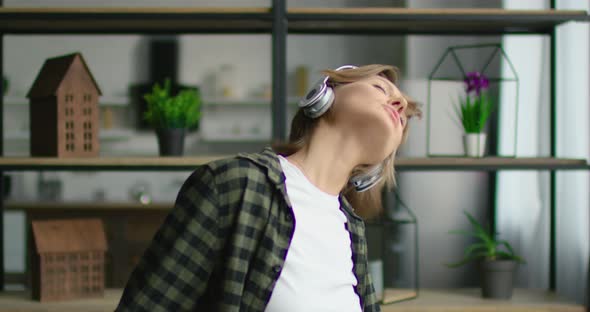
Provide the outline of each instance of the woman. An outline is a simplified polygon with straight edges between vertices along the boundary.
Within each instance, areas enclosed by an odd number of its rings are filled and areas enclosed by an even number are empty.
[[[324,71],[326,75],[300,103],[301,108],[293,119],[289,144],[254,154],[240,154],[235,158],[220,160],[201,166],[192,173],[180,190],[174,207],[157,233],[129,280],[117,309],[122,311],[380,311],[367,269],[367,252],[362,218],[379,214],[381,191],[384,185],[394,185],[393,161],[397,149],[406,135],[408,118],[421,112],[414,103],[409,102],[396,86],[397,72],[393,66],[370,65],[360,67],[347,66],[334,70]]]

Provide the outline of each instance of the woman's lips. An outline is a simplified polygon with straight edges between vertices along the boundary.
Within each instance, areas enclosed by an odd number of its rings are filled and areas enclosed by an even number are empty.
[[[386,105],[385,108],[389,113],[394,123],[397,123],[401,125],[401,119],[399,113],[392,107],[388,105]]]

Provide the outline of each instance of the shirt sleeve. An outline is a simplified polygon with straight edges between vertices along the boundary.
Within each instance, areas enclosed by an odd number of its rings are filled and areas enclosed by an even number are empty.
[[[182,186],[178,194],[174,207],[156,233],[130,277],[128,281],[116,311],[183,311],[195,309],[200,298],[206,290],[208,281],[223,244],[223,239],[219,227],[220,217],[219,208],[216,201],[217,196],[213,173],[207,166],[201,166],[195,170]]]
[[[364,299],[364,303],[363,312],[381,312],[380,305],[377,299],[374,287],[371,277],[368,270],[364,276],[365,282]],[[366,262],[364,267],[368,268],[368,262]]]
[[[381,308],[379,302],[376,295],[372,279],[368,269],[368,255],[366,239],[363,237],[360,241],[362,253],[361,262],[360,267],[362,268],[359,279],[362,279],[363,283],[363,289],[359,290],[363,293],[361,295],[363,299],[363,312],[380,312]],[[364,226],[363,228],[363,234],[364,232]]]

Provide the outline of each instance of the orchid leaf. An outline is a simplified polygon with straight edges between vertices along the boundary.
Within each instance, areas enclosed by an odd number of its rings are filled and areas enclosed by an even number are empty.
[[[463,235],[466,236],[478,237],[475,233],[461,230],[451,230],[453,231],[449,231],[449,234]]]
[[[466,257],[471,255],[473,253],[481,249],[487,249],[487,245],[483,243],[477,243],[472,245],[471,245],[466,248],[464,254]]]
[[[505,246],[509,253],[514,254],[514,251],[510,244],[506,241],[504,240],[500,240],[502,241],[496,241],[497,245],[501,245]]]
[[[474,260],[483,258],[492,260],[502,258],[515,260],[521,263],[525,263],[524,259],[516,255],[511,245],[505,240],[495,240],[496,234],[488,230],[478,223],[476,219],[466,211],[463,211],[472,227],[472,231],[458,230],[449,231],[450,234],[455,234],[477,238],[479,241],[472,244],[465,248],[463,259],[458,262],[447,264],[448,267],[457,267]],[[499,250],[501,246],[505,247],[507,251]]]
[[[482,239],[486,244],[490,244],[494,241],[493,240],[487,233],[483,227],[475,220],[475,218],[466,212],[464,212],[472,226],[473,226],[478,237]]]

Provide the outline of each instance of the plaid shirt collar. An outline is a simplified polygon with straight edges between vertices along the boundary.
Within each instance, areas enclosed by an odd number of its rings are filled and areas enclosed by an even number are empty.
[[[286,195],[284,184],[286,179],[281,166],[276,152],[271,147],[267,147],[260,153],[239,153],[237,157],[248,159],[267,170],[267,176],[274,185],[283,193],[284,197],[288,199]],[[346,214],[348,219],[353,218],[359,221],[363,221],[354,211],[354,210],[350,204],[341,193],[339,197],[341,208]]]

